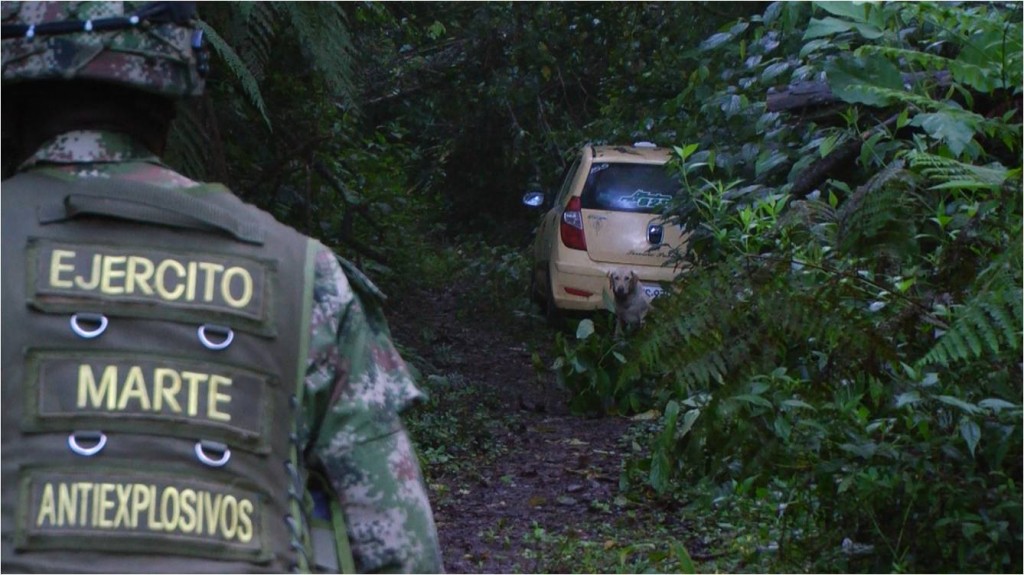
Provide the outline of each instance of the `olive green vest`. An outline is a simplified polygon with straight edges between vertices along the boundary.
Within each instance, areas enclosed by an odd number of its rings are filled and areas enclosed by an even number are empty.
[[[26,172],[2,183],[2,498],[2,567],[4,571],[119,572],[280,572],[312,568],[305,473],[297,458],[295,425],[307,354],[313,256],[318,245],[217,186],[167,190],[118,179],[64,180]]]

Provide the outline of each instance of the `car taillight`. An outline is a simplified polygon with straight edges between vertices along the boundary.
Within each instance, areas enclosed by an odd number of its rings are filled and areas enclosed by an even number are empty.
[[[564,291],[569,294],[587,298],[595,294],[590,291],[577,288],[569,287],[563,287]]]
[[[572,197],[569,201],[562,215],[560,226],[560,232],[561,240],[565,246],[572,249],[583,250],[587,249],[583,226],[583,219],[581,211],[581,202],[579,197]]]

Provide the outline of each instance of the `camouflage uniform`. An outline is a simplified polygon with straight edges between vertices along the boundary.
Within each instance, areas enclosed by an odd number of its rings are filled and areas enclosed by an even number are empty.
[[[340,499],[358,571],[442,572],[443,567],[431,509],[414,450],[398,414],[422,396],[393,345],[379,305],[380,294],[365,277],[323,245],[316,256],[310,331],[311,337],[307,363],[300,443],[325,472]],[[65,179],[105,178],[144,182],[169,189],[194,187],[198,184],[168,168],[140,144],[121,134],[95,131],[71,131],[45,143],[18,171],[38,171]]]

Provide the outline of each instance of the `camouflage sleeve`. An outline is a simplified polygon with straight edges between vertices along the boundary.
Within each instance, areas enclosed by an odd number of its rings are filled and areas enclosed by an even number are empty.
[[[310,450],[339,495],[358,572],[400,571],[441,573],[443,569],[435,524],[416,455],[398,413],[421,397],[406,366],[393,345],[372,284],[352,268],[349,280],[342,268],[345,263],[325,247],[318,253],[315,271],[309,364],[306,379],[306,426]]]

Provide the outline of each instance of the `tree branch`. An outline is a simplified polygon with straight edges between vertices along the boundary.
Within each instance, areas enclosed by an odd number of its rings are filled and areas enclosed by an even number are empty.
[[[835,169],[848,163],[859,155],[864,142],[880,131],[888,128],[895,124],[899,114],[892,116],[880,124],[860,134],[844,144],[825,157],[816,161],[802,172],[796,179],[790,191],[791,201],[805,198],[811,192],[823,183]]]

